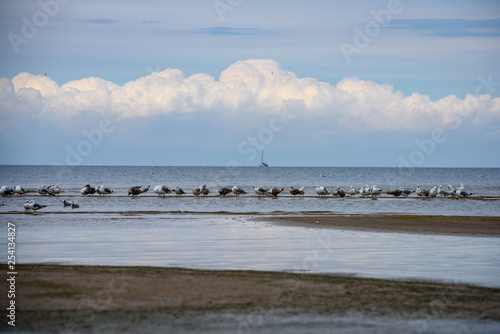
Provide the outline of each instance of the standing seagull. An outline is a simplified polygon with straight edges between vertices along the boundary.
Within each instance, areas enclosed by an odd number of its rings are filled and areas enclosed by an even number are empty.
[[[275,187],[270,190],[268,190],[268,195],[272,195],[272,196],[276,197],[285,189],[283,188],[279,189],[276,187]]]
[[[150,185],[146,186],[148,187],[144,187],[141,189],[141,193],[145,193],[149,191],[150,187]]]
[[[11,188],[7,186],[2,186],[0,189],[0,195],[3,196],[9,196],[14,194],[14,190]]]
[[[48,193],[48,189],[45,185],[43,185],[39,187],[38,186],[37,190],[40,195],[46,195]]]
[[[128,195],[126,196],[133,195],[131,196],[136,196],[142,193],[141,186],[134,186],[130,187],[128,191]]]
[[[96,191],[97,193],[104,196],[105,195],[112,194],[113,192],[114,191],[107,187],[104,187],[104,185],[102,185],[98,187],[97,186]]]
[[[356,193],[356,191],[354,187],[352,186],[351,185],[349,192],[349,193],[351,197],[355,197]]]
[[[316,189],[316,192],[320,197],[323,196],[330,194],[327,189],[323,186],[319,186],[319,184]]]
[[[236,196],[238,199],[239,195],[246,194],[246,193],[247,192],[242,189],[236,186],[233,186],[232,191]]]
[[[297,195],[304,195],[305,192],[304,189],[303,185],[302,187],[298,189],[293,187],[292,185],[290,188],[290,194],[291,194],[295,197]]]
[[[175,187],[173,190],[176,194],[178,196],[185,194],[185,193],[182,188],[178,187]]]
[[[165,197],[165,195],[171,193],[171,190],[165,185],[158,185],[154,187],[154,192],[158,194],[160,196]]]
[[[269,190],[271,189],[264,189],[261,184],[261,186],[256,186],[254,187],[254,191],[260,198],[263,195],[267,195]]]
[[[23,188],[19,185],[18,185],[14,188],[14,192],[19,195],[21,195],[25,194],[25,192],[24,188]]]
[[[30,210],[30,206],[31,202],[28,200],[26,200],[24,204],[24,209],[26,210]]]
[[[219,189],[219,195],[224,197],[228,194],[232,192],[233,191],[229,188],[225,187]]]

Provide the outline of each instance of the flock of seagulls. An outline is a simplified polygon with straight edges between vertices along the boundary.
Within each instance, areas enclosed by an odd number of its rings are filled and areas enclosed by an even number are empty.
[[[439,196],[444,197],[466,198],[473,195],[465,189],[463,182],[456,189],[449,185],[445,191],[441,185],[437,185],[430,189],[425,189],[417,185],[415,190],[404,189],[403,187],[393,189],[386,192],[388,195],[407,197],[414,193],[419,197],[425,197],[434,198]],[[370,186],[366,185],[356,190],[352,185],[347,192],[339,187],[332,188],[331,192],[324,186],[318,185],[315,190],[316,194],[320,197],[324,197],[328,195],[342,198],[348,195],[351,197],[358,195],[375,199],[382,194],[382,189],[375,185]],[[88,184],[81,189],[80,193],[84,196],[91,196],[95,194],[102,196],[113,194],[113,190],[103,185],[95,187],[93,187]],[[175,193],[178,197],[187,193],[181,188],[177,187],[170,189],[167,185],[156,185],[152,190],[161,197],[165,197],[168,194]],[[276,197],[285,190],[282,188],[266,188],[261,185],[253,188],[254,192],[260,197],[265,196],[271,196]],[[20,196],[26,194],[25,189],[19,185],[12,188],[4,185],[0,189],[0,196],[4,197],[16,195]],[[62,191],[58,184],[48,186],[43,185],[37,188],[37,192],[41,195],[54,196],[59,195]],[[241,195],[247,194],[247,192],[238,186],[231,187],[223,187],[219,189],[219,196],[223,197],[232,193],[238,198]],[[133,186],[128,189],[128,196],[134,197],[149,191],[150,185],[146,186]],[[26,200],[24,204],[24,209],[35,212],[47,206],[42,205],[31,200]],[[210,194],[210,190],[204,184],[193,189],[192,193],[196,196],[206,196]],[[304,196],[305,192],[305,187],[296,188],[291,186],[289,190],[290,194],[294,196]],[[64,207],[70,207],[74,209],[81,207],[77,202],[63,200]]]

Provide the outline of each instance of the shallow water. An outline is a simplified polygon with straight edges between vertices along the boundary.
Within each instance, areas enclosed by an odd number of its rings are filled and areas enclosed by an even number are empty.
[[[22,263],[43,263],[182,267],[202,269],[241,269],[352,274],[366,277],[387,278],[409,278],[471,283],[486,286],[500,286],[500,238],[485,238],[350,231],[280,226],[264,222],[251,221],[248,216],[171,214],[142,215],[102,214],[30,214],[25,215],[5,215],[1,217],[15,223],[17,227],[17,260]],[[0,240],[0,247],[6,248],[6,241]]]

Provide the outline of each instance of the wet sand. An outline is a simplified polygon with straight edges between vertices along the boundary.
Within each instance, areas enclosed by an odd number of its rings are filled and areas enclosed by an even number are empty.
[[[273,272],[192,270],[179,268],[78,266],[74,265],[18,265],[16,282],[17,330],[41,332],[134,332],[139,331],[151,333],[168,331],[183,332],[224,332],[239,333],[277,331],[288,327],[283,319],[298,319],[296,326],[307,325],[307,331],[324,330],[334,321],[353,321],[356,326],[371,319],[382,319],[409,332],[419,332],[439,319],[447,319],[446,326],[461,321],[475,321],[499,329],[500,323],[500,289],[434,282],[371,279],[346,276]],[[1,305],[7,305],[6,294],[1,294]],[[5,320],[1,322],[0,331],[8,330]]]
[[[359,215],[307,214],[296,216],[289,215],[268,217],[264,219],[256,218],[282,225],[295,226],[313,228],[330,228],[367,231],[430,234],[453,235],[484,237],[500,237],[500,217],[484,216],[449,216],[395,215]]]

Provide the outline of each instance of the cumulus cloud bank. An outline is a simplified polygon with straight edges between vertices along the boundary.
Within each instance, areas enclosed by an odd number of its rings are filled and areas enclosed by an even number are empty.
[[[298,78],[294,73],[285,70],[274,60],[253,59],[234,63],[222,72],[218,80],[210,75],[199,73],[187,77],[179,69],[168,69],[145,76],[120,86],[100,78],[91,77],[69,82],[61,86],[49,77],[27,73],[20,73],[11,80],[0,78],[0,104],[3,122],[27,113],[40,117],[57,120],[68,120],[81,113],[92,112],[118,120],[122,119],[174,113],[208,113],[213,112],[228,118],[255,113],[268,113],[292,106],[295,112],[306,118],[320,117],[331,121],[333,126],[363,131],[420,130],[426,131],[431,128],[453,126],[465,118],[475,123],[487,123],[500,120],[500,98],[493,98],[488,94],[478,94],[487,91],[479,89],[462,99],[452,95],[433,102],[428,96],[414,93],[406,97],[389,84],[381,84],[352,77],[343,79],[336,86],[310,78]]]

